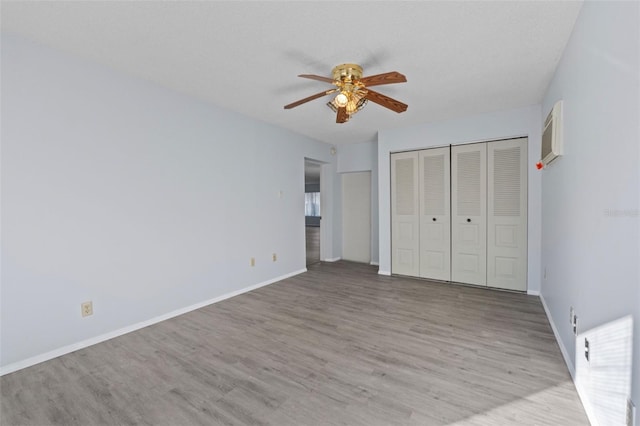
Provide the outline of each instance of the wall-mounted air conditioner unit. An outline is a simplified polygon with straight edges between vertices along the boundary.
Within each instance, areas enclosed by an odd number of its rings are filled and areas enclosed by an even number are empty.
[[[545,121],[542,137],[541,160],[542,166],[546,166],[558,157],[563,154],[563,101],[561,100],[556,102]]]

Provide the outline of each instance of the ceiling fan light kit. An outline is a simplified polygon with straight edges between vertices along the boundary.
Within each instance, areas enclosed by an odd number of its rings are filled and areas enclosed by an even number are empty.
[[[371,86],[406,82],[406,76],[396,71],[367,77],[363,77],[363,68],[356,64],[346,63],[334,67],[332,71],[333,79],[316,75],[304,74],[298,77],[316,80],[333,84],[338,88],[324,91],[287,105],[283,109],[290,109],[312,100],[338,92],[334,99],[326,104],[336,113],[336,123],[347,123],[351,116],[361,110],[370,101],[399,113],[406,111],[408,105],[367,88]]]

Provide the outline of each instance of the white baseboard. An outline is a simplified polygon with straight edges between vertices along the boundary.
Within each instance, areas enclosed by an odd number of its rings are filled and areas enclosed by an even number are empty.
[[[540,296],[540,291],[538,290],[527,290],[527,295]]]
[[[306,272],[306,268],[290,273],[238,290],[201,302],[134,324],[94,337],[75,343],[68,345],[19,361],[0,367],[0,376],[8,374],[52,359],[123,335],[166,320],[192,311],[227,299],[294,276]]]
[[[380,270],[378,272],[379,275],[391,276],[391,272],[390,271],[386,271]]]
[[[560,335],[544,298],[541,294],[540,299],[546,314],[546,315],[555,337],[571,376],[575,383],[575,367],[562,340],[561,341]]]
[[[372,261],[371,260],[370,265],[375,266],[379,266],[379,262],[376,262]]]
[[[341,260],[341,257],[336,257],[334,258],[330,258],[324,259],[321,261],[328,262],[335,262]]]
[[[594,409],[584,389],[576,379],[576,373],[575,366],[570,357],[567,350],[560,337],[558,330],[552,317],[549,309],[543,296],[540,294],[539,296],[549,322],[553,331],[554,335],[562,354],[570,374],[573,382],[586,413],[591,426],[599,426],[599,423],[596,418]]]
[[[579,397],[585,410],[586,414],[591,426],[601,426],[597,419],[595,415],[595,411],[587,396],[587,395],[583,387],[574,379],[574,384],[576,388]]]

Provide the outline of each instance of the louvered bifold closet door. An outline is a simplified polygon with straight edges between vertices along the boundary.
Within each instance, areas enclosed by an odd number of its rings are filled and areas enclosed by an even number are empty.
[[[513,290],[525,291],[527,287],[527,150],[527,137],[512,140],[493,142],[488,143],[488,202],[487,257],[487,286],[496,287]]]
[[[418,177],[418,152],[408,152],[391,154],[391,187],[392,247],[392,273],[411,276],[419,276],[419,216],[418,193],[419,188]]]
[[[451,265],[450,256],[451,252],[450,225],[450,147],[424,150],[419,152],[420,216],[420,277],[447,281],[451,280]]]
[[[452,160],[451,164],[452,168],[451,176],[452,180],[452,200],[451,204],[452,212],[452,259],[451,281],[477,285],[486,285],[486,262],[487,246],[486,231],[487,227],[486,190],[486,143],[455,146],[451,150]]]

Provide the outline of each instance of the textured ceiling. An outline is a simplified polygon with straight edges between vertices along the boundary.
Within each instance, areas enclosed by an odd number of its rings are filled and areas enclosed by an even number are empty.
[[[333,144],[375,140],[377,130],[411,125],[473,114],[536,104],[540,102],[570,34],[582,3],[551,1],[517,2],[448,2],[432,1],[420,2],[236,1],[230,2],[158,1],[10,2],[2,1],[2,31],[14,33],[81,56],[246,115]],[[330,98],[319,99],[290,110],[283,110],[284,105],[331,87],[325,83],[297,78],[297,74],[308,73],[329,76],[334,65],[352,61],[363,66],[365,76],[398,70],[407,76],[408,83],[376,87],[377,91],[409,104],[407,112],[398,114],[372,103],[345,124],[335,124],[335,116],[325,104]]]

